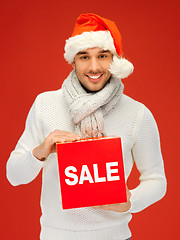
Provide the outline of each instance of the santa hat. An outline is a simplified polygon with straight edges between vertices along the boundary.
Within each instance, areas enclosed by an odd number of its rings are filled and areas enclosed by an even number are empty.
[[[91,48],[97,47],[102,48],[105,50],[109,50],[113,55],[113,60],[108,70],[115,76],[119,78],[126,78],[132,73],[134,68],[132,63],[122,57],[122,45],[120,32],[114,22],[91,13],[86,14],[81,14],[78,18],[73,31],[72,36],[66,40],[64,57],[70,64],[73,62],[74,58],[77,53],[86,49]]]

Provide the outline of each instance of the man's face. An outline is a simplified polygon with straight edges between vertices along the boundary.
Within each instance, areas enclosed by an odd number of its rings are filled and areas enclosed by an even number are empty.
[[[79,80],[86,89],[90,91],[97,91],[101,90],[109,79],[111,75],[111,74],[108,69],[112,60],[112,55],[110,51],[106,51],[101,48],[100,48],[94,47],[96,48],[90,48],[80,52],[75,55],[75,58],[73,64],[72,64],[76,71],[76,74]]]

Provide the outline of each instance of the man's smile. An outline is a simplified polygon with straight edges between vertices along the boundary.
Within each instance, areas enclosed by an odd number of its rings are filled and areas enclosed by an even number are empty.
[[[101,78],[103,75],[104,74],[99,74],[97,75],[86,75],[89,79],[90,81],[94,82],[98,82]]]

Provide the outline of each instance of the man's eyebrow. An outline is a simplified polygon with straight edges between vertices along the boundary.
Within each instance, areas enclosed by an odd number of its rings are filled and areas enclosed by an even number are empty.
[[[81,51],[77,53],[77,55],[90,54],[86,51]],[[108,50],[101,50],[98,52],[99,54],[104,53],[110,53],[110,51]]]
[[[85,51],[81,51],[77,53],[77,55],[86,54],[87,54],[89,53]]]
[[[99,51],[99,53],[110,53],[110,51],[108,50],[103,50]]]

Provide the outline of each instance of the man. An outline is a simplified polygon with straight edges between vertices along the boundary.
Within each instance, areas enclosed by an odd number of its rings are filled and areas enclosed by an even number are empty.
[[[36,99],[28,115],[25,130],[7,163],[7,176],[12,185],[26,184],[34,180],[42,168],[43,176],[41,200],[42,215],[40,240],[77,240],[83,239],[104,240],[122,240],[129,239],[131,235],[128,224],[132,217],[131,213],[139,212],[163,197],[166,191],[166,181],[162,157],[160,148],[159,135],[156,123],[150,111],[142,104],[123,94],[123,85],[120,79],[126,77],[133,72],[133,65],[122,56],[121,36],[114,22],[93,14],[82,14],[77,20],[72,37],[66,41],[64,58],[72,65],[74,69],[63,83],[62,89],[55,91],[42,93]],[[125,175],[126,182],[135,162],[140,173],[140,183],[134,190],[127,190],[127,203],[123,203],[101,206],[66,210],[62,210],[56,150],[56,142],[75,141],[85,137],[96,137],[106,135],[115,135],[120,136],[122,140]]]

